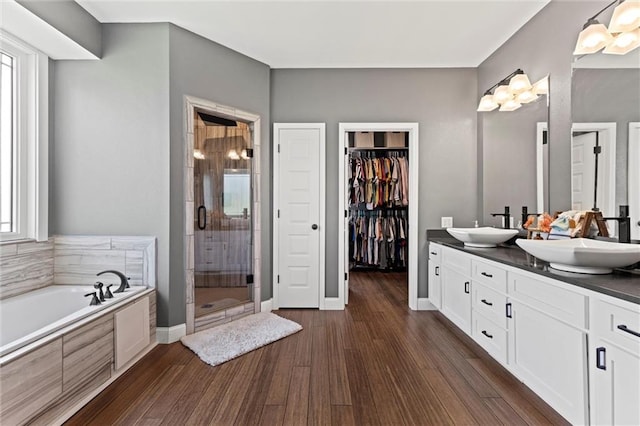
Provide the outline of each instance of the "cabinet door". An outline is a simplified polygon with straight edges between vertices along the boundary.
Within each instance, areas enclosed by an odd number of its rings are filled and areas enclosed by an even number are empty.
[[[429,278],[428,276],[429,289],[428,293],[430,302],[438,309],[441,309],[442,305],[441,284],[441,268],[439,264],[435,261],[429,260]]]
[[[471,335],[471,280],[466,276],[458,272],[447,267],[443,267],[442,274],[442,313],[467,334]]]
[[[587,413],[587,396],[586,333],[522,303],[511,300],[512,306],[512,317],[509,323],[509,365],[512,372],[552,407],[573,424],[586,424],[588,420]]]
[[[143,297],[142,299],[116,312],[114,316],[115,330],[115,369],[119,370],[145,348],[149,345],[150,341],[149,316],[149,297]]]
[[[640,355],[631,353],[597,337],[591,347],[592,358],[590,367],[591,375],[591,420],[593,425],[640,425]]]

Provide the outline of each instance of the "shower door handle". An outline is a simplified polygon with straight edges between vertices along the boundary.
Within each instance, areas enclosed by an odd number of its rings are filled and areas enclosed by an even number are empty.
[[[197,221],[198,225],[197,225],[200,230],[204,230],[206,227],[207,222],[206,213],[206,206],[202,205],[198,207],[197,212]],[[203,214],[200,213],[202,212]]]

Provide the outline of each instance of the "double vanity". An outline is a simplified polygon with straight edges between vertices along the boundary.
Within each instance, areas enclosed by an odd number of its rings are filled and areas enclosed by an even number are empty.
[[[427,231],[429,242],[429,300],[440,312],[481,346],[497,361],[573,424],[640,424],[640,317],[640,275],[618,271],[603,275],[580,274],[552,269],[548,263],[527,253],[517,246],[501,246],[494,248],[477,248],[466,246],[442,230]]]

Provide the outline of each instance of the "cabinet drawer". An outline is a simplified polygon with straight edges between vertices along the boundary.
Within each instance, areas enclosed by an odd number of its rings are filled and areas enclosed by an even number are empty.
[[[449,267],[458,271],[467,276],[471,276],[471,256],[463,252],[457,250],[444,247],[441,251],[442,255],[442,262]]]
[[[624,307],[601,300],[596,299],[593,304],[593,312],[591,328],[598,336],[634,353],[640,354],[640,321],[640,306],[631,304]]]
[[[481,314],[474,311],[473,319],[472,335],[475,341],[481,346],[493,357],[502,364],[506,364],[507,356],[507,333],[505,329],[499,326]]]
[[[429,247],[429,255],[428,257],[430,262],[438,263],[438,265],[441,261],[441,256],[442,258],[441,251],[442,247],[439,245],[430,242]]]
[[[472,307],[475,312],[481,313],[502,327],[507,329],[506,307],[507,299],[506,295],[495,291],[481,283],[473,281],[473,292]]]
[[[556,284],[551,280],[531,276],[512,272],[508,273],[508,295],[539,310],[544,313],[569,324],[583,329],[587,329],[588,301],[588,297],[584,295],[574,292],[562,287],[560,283]]]
[[[484,262],[473,259],[472,262],[472,277],[474,281],[478,281],[502,293],[506,293],[507,289],[507,274],[505,269],[501,268],[497,265],[486,262]]]

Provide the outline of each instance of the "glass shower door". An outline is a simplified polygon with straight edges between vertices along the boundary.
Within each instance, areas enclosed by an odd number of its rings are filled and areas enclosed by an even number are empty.
[[[205,122],[196,114],[196,125],[194,161],[195,241],[195,311],[197,317],[253,300],[252,243],[252,198],[251,135],[248,125],[239,122],[236,126],[211,125]]]

